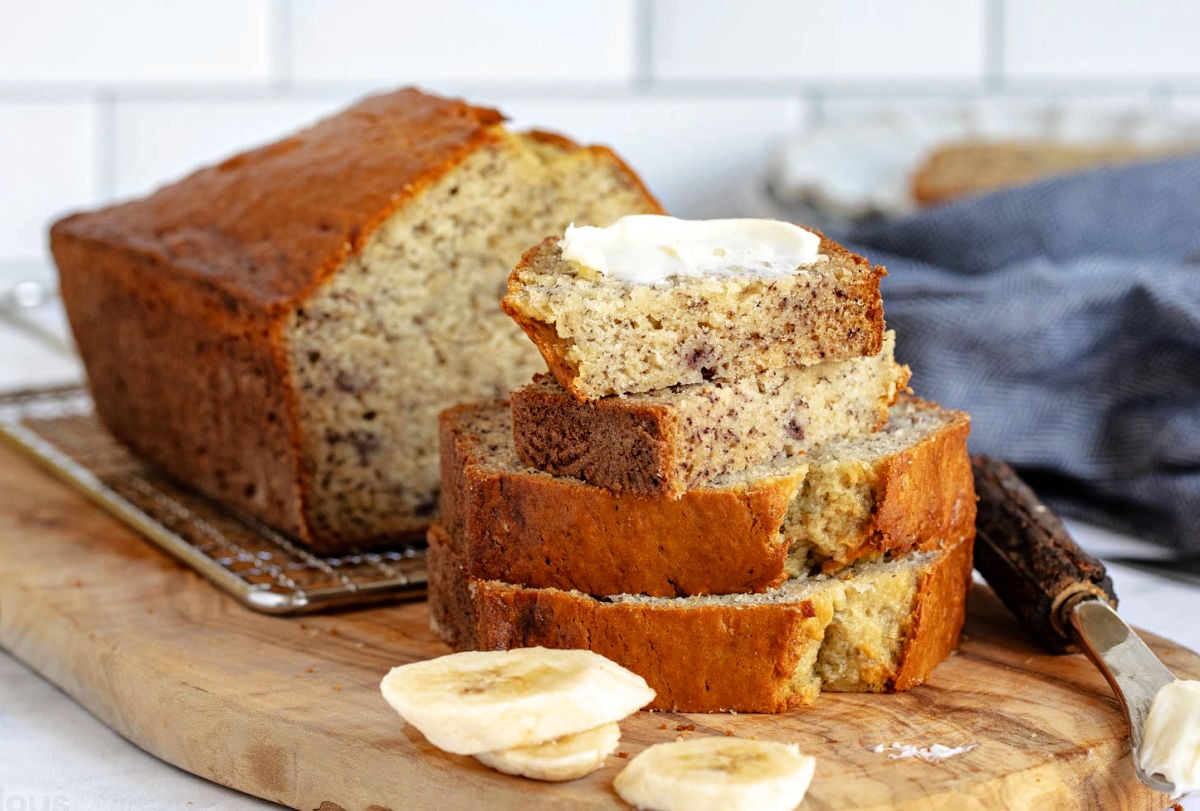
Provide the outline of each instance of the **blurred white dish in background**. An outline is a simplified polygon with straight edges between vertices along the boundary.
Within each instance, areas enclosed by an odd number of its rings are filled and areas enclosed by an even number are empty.
[[[1118,141],[1150,147],[1200,139],[1200,122],[1173,117],[1150,105],[1132,106],[1113,103],[1070,106],[1063,103],[1002,98],[973,101],[919,100],[902,106],[868,101],[832,101],[818,123],[797,136],[780,141],[770,158],[765,179],[749,190],[746,208],[754,215],[787,218],[835,230],[869,218],[902,216],[918,208],[910,189],[911,175],[930,151],[940,145],[968,140],[1003,141],[1046,141],[1084,145]]]

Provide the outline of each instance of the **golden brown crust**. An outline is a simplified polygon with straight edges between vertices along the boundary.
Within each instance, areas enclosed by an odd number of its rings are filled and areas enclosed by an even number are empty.
[[[174,280],[217,289],[246,309],[274,311],[302,299],[357,251],[379,224],[486,142],[499,140],[500,112],[408,88],[372,97],[287,139],[234,156],[197,172],[145,198],[60,220],[51,228],[52,244],[71,239],[126,250],[173,269]]]
[[[461,547],[454,535],[436,523],[427,531],[428,545],[426,558],[428,606],[431,629],[454,650],[474,649],[478,619],[471,591],[471,581]]]
[[[535,142],[552,146],[562,150],[570,150],[577,149],[581,146],[576,141],[560,133],[537,129],[536,128],[521,132],[522,135],[529,138]]]
[[[974,525],[975,501],[973,479],[968,451],[970,420],[965,412],[953,412],[956,418],[949,427],[905,452],[887,458],[877,482],[873,521],[875,528],[868,543],[860,547],[861,554],[842,560],[843,564],[897,549],[929,549],[932,542],[945,538],[952,527]],[[901,395],[904,401],[917,403],[924,408],[938,408],[910,395]]]
[[[492,443],[503,442],[511,456],[511,436],[483,441],[471,426],[481,419],[507,420],[505,404],[498,403],[463,405],[441,413],[442,521],[463,546],[469,576],[535,587],[575,589],[591,594],[633,593],[666,596],[759,592],[783,582],[789,539],[780,534],[789,505],[805,473],[802,467],[740,486],[696,488],[676,500],[631,493],[619,494],[573,479],[496,464]],[[970,422],[964,413],[946,412],[954,415],[946,427],[880,462],[873,515],[846,557],[828,561],[825,568],[831,572],[855,560],[905,552],[943,542],[974,508],[971,471],[966,445]]]
[[[578,367],[567,360],[568,353],[573,345],[573,341],[559,336],[554,325],[532,319],[512,302],[521,285],[520,275],[540,252],[548,249],[560,240],[561,236],[551,235],[526,251],[517,265],[509,274],[507,282],[507,295],[501,299],[499,308],[521,328],[535,345],[545,361],[550,372],[559,382],[576,396],[572,386],[578,374]]]
[[[966,600],[972,581],[974,529],[973,498],[969,523],[964,523],[964,536],[957,545],[955,554],[944,556],[926,576],[921,584],[913,618],[909,644],[905,646],[890,688],[897,691],[906,691],[924,682],[940,662],[958,648],[961,631],[965,620]]]
[[[820,238],[819,252],[834,259],[851,263],[871,272],[877,280],[887,275],[886,267],[882,266],[872,266],[869,260],[864,257],[849,250],[840,244],[826,237],[823,232],[818,229],[803,225],[797,224],[815,234]]]
[[[530,646],[592,649],[643,676],[657,694],[649,708],[689,712],[747,711],[780,712],[810,703],[814,697],[792,682],[802,650],[820,639],[833,609],[818,599],[744,605],[669,605],[602,601],[577,592],[523,588],[495,581],[472,580],[466,589],[442,579],[431,585],[431,604],[439,632],[458,649],[501,649]],[[902,644],[901,663],[896,673],[871,672],[861,688],[871,690],[904,690],[924,681],[956,644],[965,610],[973,533],[965,526],[920,579],[915,598],[916,618]],[[464,576],[465,568],[454,563],[461,550],[440,525],[432,526],[429,535],[431,554],[449,563],[442,569],[449,578]]]
[[[574,588],[593,594],[634,593],[668,595],[761,591],[784,580],[787,544],[778,534],[797,477],[781,478],[736,492],[697,489],[674,501],[636,494],[618,495],[580,481],[527,470],[515,472],[498,469],[487,456],[488,448],[472,433],[469,425],[481,406],[465,405],[444,411],[440,419],[442,466],[442,520],[466,548],[466,565],[472,577],[503,580],[528,586]],[[502,404],[485,405],[494,413]]]
[[[296,448],[294,399],[287,385],[287,360],[280,347],[277,323],[266,314],[224,300],[221,290],[212,284],[175,284],[167,262],[117,246],[101,250],[89,242],[59,236],[53,248],[60,271],[60,289],[85,366],[97,413],[114,435],[191,486],[267,520],[284,531],[308,541],[300,491],[301,463]]]

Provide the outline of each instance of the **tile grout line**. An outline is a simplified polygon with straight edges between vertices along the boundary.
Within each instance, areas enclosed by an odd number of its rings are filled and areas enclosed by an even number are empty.
[[[984,19],[984,80],[983,85],[985,92],[994,94],[1005,86],[1004,76],[1006,53],[1006,13],[1005,0],[986,0]]]
[[[979,95],[979,85],[970,81],[926,79],[874,82],[867,80],[820,82],[811,79],[731,80],[682,80],[650,81],[640,88],[632,88],[628,82],[556,82],[543,84],[519,81],[455,80],[453,93],[501,94],[527,98],[578,98],[612,100],[644,95],[701,98],[763,98],[798,94],[825,98],[849,98],[900,97],[913,99]],[[384,87],[375,81],[287,81],[285,87],[274,83],[178,83],[110,82],[97,85],[81,83],[0,83],[0,103],[46,103],[92,102],[103,96],[119,102],[175,102],[268,101],[282,97],[298,101],[331,99],[349,94],[361,94]],[[998,88],[983,88],[998,96],[1019,96],[1038,93],[1071,96],[1098,96],[1140,93],[1159,98],[1187,97],[1200,94],[1200,80],[1189,77],[1182,79],[1164,77],[1130,80],[1106,76],[1102,79],[1025,79],[999,82]]]
[[[826,104],[827,100],[820,90],[811,89],[798,93],[797,98],[798,102],[808,113],[807,117],[810,124],[813,128],[818,128],[825,124],[828,113]]]
[[[96,163],[93,173],[97,202],[106,202],[116,197],[117,151],[116,94],[108,87],[97,92],[93,99],[94,109],[95,143],[93,149],[93,157]]]
[[[291,0],[272,0],[270,19],[270,73],[269,82],[271,89],[278,93],[292,89],[294,81],[294,60],[292,30],[293,12]]]
[[[635,94],[645,92],[653,85],[653,71],[654,25],[653,0],[634,0],[633,26],[634,64],[633,89]]]

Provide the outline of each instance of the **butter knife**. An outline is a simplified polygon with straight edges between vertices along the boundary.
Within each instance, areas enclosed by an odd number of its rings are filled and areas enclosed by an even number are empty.
[[[1080,548],[1070,537],[1061,522],[1007,464],[983,455],[972,459],[978,506],[975,565],[993,590],[1041,645],[1055,654],[1081,649],[1101,671],[1118,699],[1129,722],[1133,768],[1138,779],[1153,790],[1175,795],[1174,785],[1160,775],[1144,773],[1139,760],[1143,728],[1153,700],[1159,689],[1176,678],[1116,612],[1117,598],[1104,564]]]

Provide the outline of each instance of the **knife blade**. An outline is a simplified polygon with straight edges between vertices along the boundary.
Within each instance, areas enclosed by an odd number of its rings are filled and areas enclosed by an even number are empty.
[[[1173,795],[1176,787],[1160,775],[1144,773],[1139,761],[1143,727],[1158,689],[1176,678],[1117,613],[1117,596],[1103,564],[1076,544],[1058,519],[1006,463],[982,455],[971,458],[978,501],[975,565],[994,592],[1039,643],[1052,653],[1061,654],[1081,649],[1098,668],[1112,688],[1129,723],[1133,769],[1138,779],[1151,789]]]

